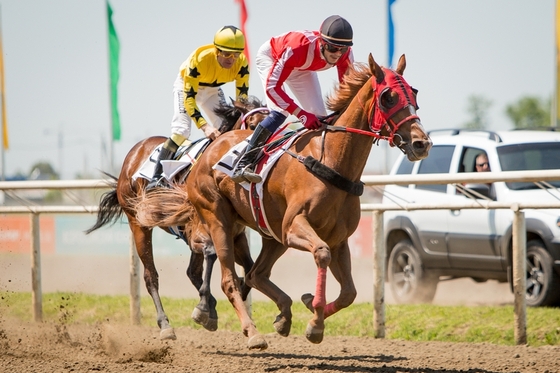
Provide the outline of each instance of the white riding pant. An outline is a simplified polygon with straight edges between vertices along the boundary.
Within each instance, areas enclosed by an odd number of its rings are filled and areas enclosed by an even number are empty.
[[[322,93],[316,71],[293,71],[285,81],[285,83],[293,94],[303,109],[319,116],[327,116],[325,105],[322,97]],[[266,42],[260,48],[257,53],[255,60],[256,67],[262,83],[266,94],[266,82],[271,70],[274,65],[275,61],[272,55],[270,43]],[[291,114],[287,111],[278,107],[275,103],[271,101],[267,94],[266,98],[268,109],[278,111],[287,116]]]
[[[171,133],[180,135],[187,139],[190,137],[192,120],[186,111],[184,104],[184,82],[181,74],[178,74],[173,86],[174,114],[171,123]],[[221,102],[225,103],[225,98],[221,87],[199,87],[195,100],[197,104],[208,124],[215,128],[219,128],[222,120],[214,112],[214,108],[218,107]]]

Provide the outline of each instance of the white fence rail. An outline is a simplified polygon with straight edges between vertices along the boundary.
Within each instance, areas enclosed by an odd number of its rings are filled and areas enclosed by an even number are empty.
[[[377,338],[385,338],[385,312],[384,295],[386,251],[383,240],[383,212],[390,210],[459,209],[510,209],[514,210],[513,235],[513,274],[515,338],[517,344],[526,344],[526,305],[525,301],[526,283],[526,238],[524,209],[539,209],[560,208],[560,202],[547,204],[522,201],[511,203],[478,200],[457,204],[433,204],[411,203],[398,205],[378,204],[361,204],[362,211],[371,211],[373,216],[372,222],[374,263],[373,262],[374,311],[373,316],[374,332]],[[490,183],[504,181],[517,181],[532,182],[560,180],[560,169],[544,171],[520,171],[458,174],[398,175],[363,176],[362,181],[369,186],[381,186],[389,184],[405,185],[410,184],[456,184],[466,182]],[[42,321],[42,304],[39,226],[39,214],[46,213],[54,214],[69,213],[96,213],[99,206],[0,206],[0,214],[25,213],[31,214],[31,237],[32,297],[34,321]],[[57,181],[26,181],[0,182],[0,190],[71,189],[103,189],[108,187],[107,180],[87,180]],[[139,262],[131,239],[130,274],[131,293],[130,297],[131,305],[130,311],[132,323],[138,324],[140,315],[139,290]]]

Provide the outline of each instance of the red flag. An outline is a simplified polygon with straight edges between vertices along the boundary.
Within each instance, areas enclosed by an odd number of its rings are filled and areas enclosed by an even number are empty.
[[[247,34],[245,26],[246,22],[248,18],[248,14],[247,9],[245,4],[245,0],[235,0],[240,6],[241,10],[240,19],[241,32],[242,31],[245,37],[245,48],[244,53],[247,58],[247,59],[250,64],[250,56],[248,42]]]

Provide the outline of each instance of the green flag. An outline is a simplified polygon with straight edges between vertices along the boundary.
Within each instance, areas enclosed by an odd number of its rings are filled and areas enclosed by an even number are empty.
[[[112,124],[112,140],[120,140],[121,136],[120,120],[118,111],[117,88],[119,77],[119,57],[120,45],[115,28],[112,21],[112,16],[113,12],[108,0],[107,3],[107,8],[109,47],[110,80]]]

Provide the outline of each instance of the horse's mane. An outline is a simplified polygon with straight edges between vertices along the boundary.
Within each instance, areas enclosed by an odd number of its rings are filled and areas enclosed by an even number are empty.
[[[232,104],[228,104],[224,102],[214,108],[214,113],[222,119],[222,123],[219,130],[222,133],[232,130],[237,121],[244,113],[238,108]],[[246,108],[247,112],[254,109],[259,108],[267,106],[262,102],[255,96],[248,96],[250,97],[240,99],[239,102]]]
[[[372,74],[368,65],[364,63],[357,62],[350,66],[347,73],[344,77],[344,81],[337,86],[332,94],[327,97],[327,108],[334,112],[341,112],[345,110],[357,93],[367,81],[371,78]]]

